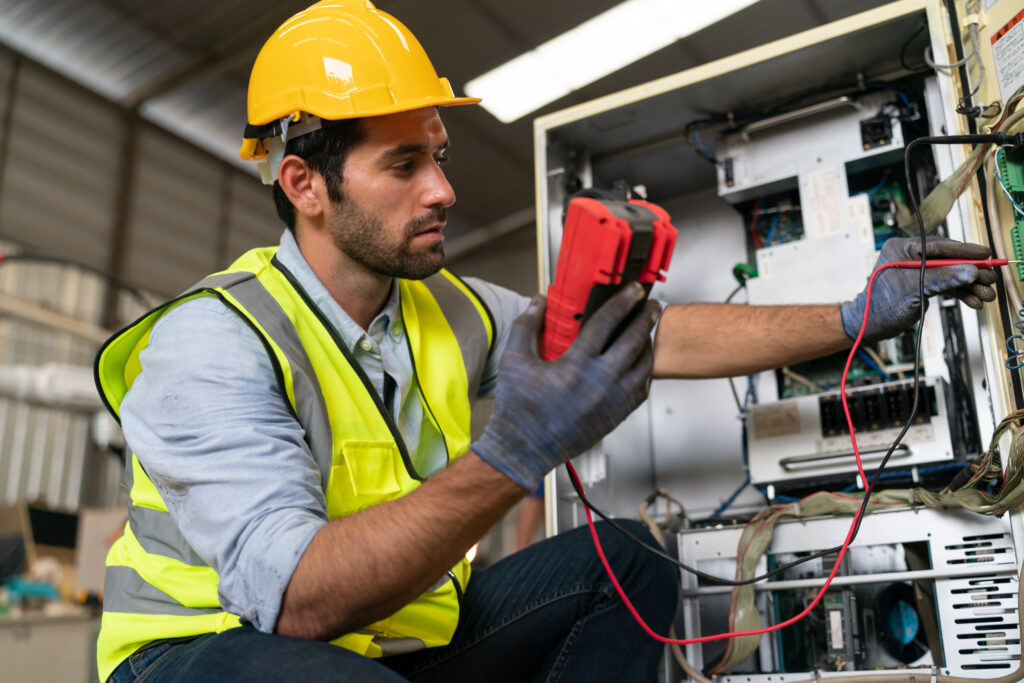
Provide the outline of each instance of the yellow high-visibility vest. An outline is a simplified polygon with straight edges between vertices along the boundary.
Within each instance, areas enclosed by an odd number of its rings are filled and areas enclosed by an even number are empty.
[[[293,276],[275,257],[276,247],[248,251],[228,269],[208,277],[172,301],[152,311],[111,338],[99,352],[96,363],[96,382],[109,409],[118,419],[121,401],[141,370],[139,357],[158,318],[179,305],[199,296],[217,296],[256,332],[265,345],[282,393],[305,432],[305,438],[320,473],[329,520],[408,494],[422,483],[395,423],[348,349]],[[222,631],[239,625],[239,617],[224,611],[217,599],[218,574],[188,545],[134,452],[128,470],[131,504],[125,532],[108,553],[101,629],[97,647],[98,678],[104,682],[123,660],[152,641]],[[470,413],[493,340],[494,326],[489,311],[468,286],[445,270],[422,281],[399,280],[401,314],[427,419],[432,420],[445,441],[449,461],[462,455],[470,445]],[[461,598],[470,576],[469,562],[463,557],[432,589],[384,620],[332,641],[371,658],[448,644],[457,625]]]

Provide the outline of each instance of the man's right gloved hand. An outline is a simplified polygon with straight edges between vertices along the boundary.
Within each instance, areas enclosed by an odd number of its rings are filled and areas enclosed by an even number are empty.
[[[874,285],[871,310],[864,333],[864,342],[871,342],[892,337],[913,326],[920,319],[920,275],[917,269],[890,269],[879,276]],[[993,285],[999,276],[993,269],[980,269],[972,265],[958,265],[927,270],[924,279],[924,295],[928,297],[939,294],[955,296],[972,308],[981,309],[984,302],[996,300],[996,293]],[[989,248],[981,245],[960,242],[934,235],[926,238],[927,259],[952,259],[983,260],[990,256]],[[922,251],[919,238],[891,238],[884,243],[875,268],[893,261],[920,260]],[[853,300],[841,304],[841,317],[844,330],[851,341],[857,338],[863,322],[866,294],[866,289]]]
[[[538,356],[538,338],[544,317],[543,297],[537,297],[515,323],[500,365],[494,410],[483,436],[470,447],[477,455],[527,490],[533,491],[547,472],[594,445],[647,398],[653,361],[651,331],[660,313],[660,305],[650,301],[614,340],[613,333],[644,296],[641,286],[634,283],[613,296],[584,324],[576,340],[562,356],[548,363]]]

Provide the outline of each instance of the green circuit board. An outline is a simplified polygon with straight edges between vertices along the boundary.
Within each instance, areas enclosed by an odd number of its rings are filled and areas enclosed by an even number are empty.
[[[1024,154],[1004,151],[997,156],[998,169],[1003,182],[1011,198],[1019,205],[1024,205]],[[1010,231],[1011,243],[1015,260],[1024,260],[1024,216],[1014,209],[1013,213],[1015,224]],[[1016,267],[1017,280],[1024,281],[1024,263],[1017,263]]]

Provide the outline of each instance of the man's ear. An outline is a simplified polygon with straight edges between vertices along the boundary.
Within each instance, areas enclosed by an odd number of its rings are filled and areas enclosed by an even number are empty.
[[[278,183],[294,207],[298,214],[311,218],[318,216],[322,213],[321,197],[326,197],[322,177],[310,168],[302,158],[295,155],[287,155],[282,159],[278,174]]]

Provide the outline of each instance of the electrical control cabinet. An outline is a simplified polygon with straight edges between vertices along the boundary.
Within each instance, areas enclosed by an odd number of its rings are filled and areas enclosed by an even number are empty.
[[[806,680],[808,672],[837,673],[881,669],[921,669],[930,674],[933,666],[946,675],[986,678],[1004,675],[1015,669],[1021,652],[1017,601],[1019,562],[1007,520],[958,511],[916,508],[868,515],[825,598],[807,620],[763,638],[756,653],[721,677],[722,683],[778,683],[780,674]],[[798,613],[823,584],[820,578],[832,557],[801,566],[758,585],[754,604],[763,616],[777,622]],[[779,522],[758,573],[822,549],[822,540],[842,538],[850,524],[849,516]],[[733,577],[741,528],[689,530],[677,536],[680,559],[714,575]],[[728,629],[729,587],[715,586],[684,573],[682,610],[687,638],[722,632]],[[726,649],[722,640],[688,647],[688,660],[702,670]]]
[[[1017,108],[1013,93],[1024,84],[1024,12],[1010,0],[869,0],[821,6],[817,25],[800,25],[801,3],[783,4],[797,32],[722,59],[535,120],[538,250],[542,292],[553,279],[565,201],[580,188],[624,186],[667,209],[679,234],[668,277],[650,295],[668,304],[836,304],[860,292],[887,238],[918,235],[910,194],[919,202],[945,179],[963,174],[936,232],[953,239],[979,242],[1024,259],[1024,155],[1003,153],[990,170],[972,164],[969,145],[921,146],[910,159],[910,183],[904,179],[904,149],[915,138],[987,130]],[[638,505],[659,489],[682,503],[686,514],[660,512],[658,519],[673,528],[666,541],[685,563],[731,579],[744,523],[765,507],[799,500],[815,491],[863,491],[838,393],[847,352],[841,353],[745,377],[654,380],[648,401],[576,464],[591,502],[612,516],[635,517]],[[1024,516],[1015,509],[996,519],[967,512],[906,507],[867,516],[831,590],[806,618],[768,638],[748,660],[712,675],[715,683],[793,683],[860,672],[917,670],[984,679],[1014,671],[1020,652],[1016,598]],[[918,370],[920,409],[889,459],[881,486],[941,488],[983,453],[1001,419],[1024,405],[1024,390],[1016,366],[1024,366],[1024,328],[1017,289],[998,284],[1000,299],[979,313],[952,298],[933,298],[922,327],[865,347],[848,370],[848,399],[866,471],[872,474],[908,419]],[[833,516],[779,523],[762,569],[842,543],[851,517]],[[754,589],[763,623],[777,623],[800,610],[831,568],[827,559],[808,563]],[[683,571],[683,597],[675,630],[688,637],[729,631],[730,588],[702,582]],[[563,471],[554,472],[545,483],[549,535],[586,523],[582,507]],[[708,676],[724,644],[684,647],[689,663]],[[694,680],[667,655],[662,681]],[[1024,267],[1008,269],[1015,282],[1024,281]],[[729,330],[721,335],[724,353],[729,353]],[[964,68],[930,68],[964,61]]]
[[[745,125],[738,132],[722,136],[716,146],[718,195],[741,212],[748,227],[755,276],[746,283],[748,303],[769,305],[839,302],[861,288],[878,258],[878,250],[887,238],[910,235],[908,203],[902,183],[904,131],[924,134],[923,122],[941,117],[941,111],[927,111],[938,85],[934,76],[923,79],[921,102],[912,101],[899,83],[879,84],[880,91],[857,95],[844,95]],[[764,374],[757,379],[757,403],[751,406],[746,433],[750,478],[754,485],[773,485],[781,490],[842,472],[857,472],[843,412],[835,391],[845,360],[845,353],[832,358]],[[948,365],[943,353],[941,306],[927,311],[921,367],[932,397],[889,461],[892,468],[935,466],[977,451],[976,428],[958,434],[958,419],[974,422],[974,399],[968,378],[950,382],[949,378],[965,371],[957,361]],[[867,347],[852,368],[853,384],[867,384],[853,389],[853,417],[867,462],[879,462],[909,414],[910,404],[901,402],[907,384],[901,378],[915,366],[914,334]],[[956,215],[945,226],[953,234],[963,233]],[[965,413],[952,420],[950,409]]]

